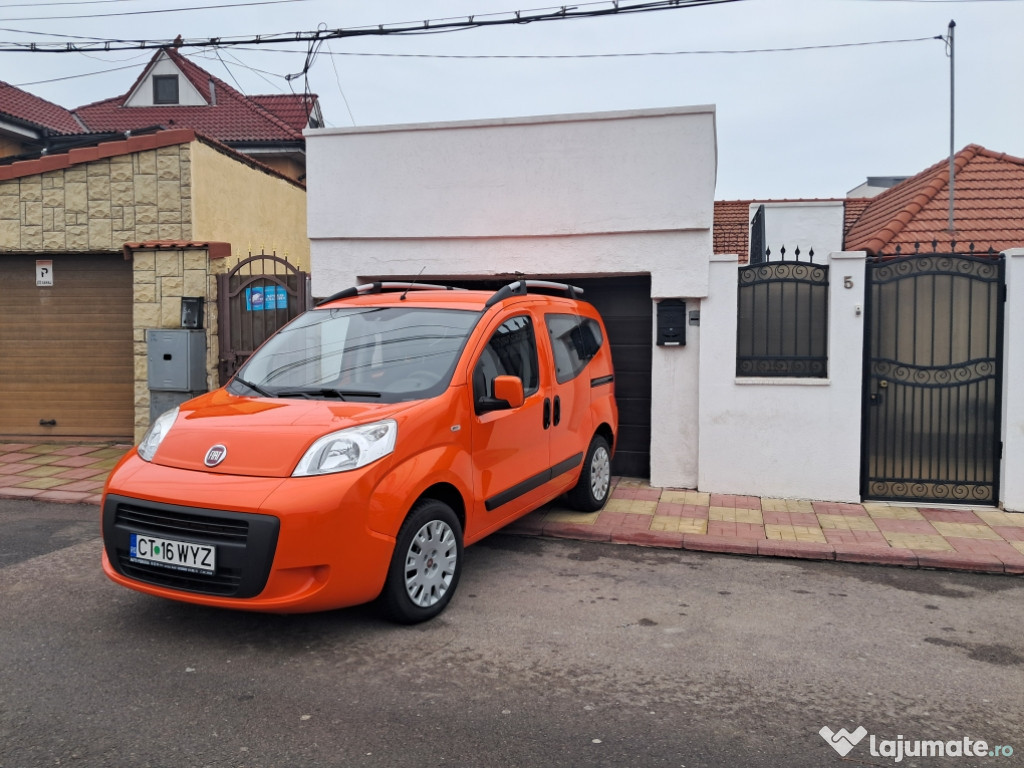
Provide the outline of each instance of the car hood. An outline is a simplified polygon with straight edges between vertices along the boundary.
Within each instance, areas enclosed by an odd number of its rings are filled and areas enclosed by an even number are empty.
[[[164,466],[219,474],[270,477],[288,477],[311,443],[323,435],[353,426],[369,423],[393,416],[411,407],[414,403],[382,404],[377,403],[235,397],[221,389],[181,405],[178,417],[157,450],[152,463]],[[222,447],[224,456],[212,469],[204,461],[215,446]]]

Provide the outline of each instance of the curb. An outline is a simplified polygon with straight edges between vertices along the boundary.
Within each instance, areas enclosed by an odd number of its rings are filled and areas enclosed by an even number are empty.
[[[659,531],[627,530],[610,531],[586,524],[558,523],[545,524],[540,520],[532,520],[527,516],[502,529],[506,533],[516,535],[579,540],[656,548],[677,549],[707,553],[817,560],[914,568],[1010,575],[1024,575],[1024,562],[990,554],[900,549],[870,544],[838,544],[746,538],[699,534],[685,534]]]

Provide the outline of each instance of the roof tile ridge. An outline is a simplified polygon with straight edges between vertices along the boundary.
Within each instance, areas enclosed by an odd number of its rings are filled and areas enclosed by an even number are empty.
[[[866,244],[866,249],[874,253],[878,252],[899,235],[910,221],[924,209],[925,205],[937,195],[939,191],[948,186],[948,171],[944,174],[939,172],[902,208],[883,226],[877,230],[877,235],[869,240]]]
[[[184,55],[178,52],[177,48],[166,48],[167,56],[176,64],[182,73],[210,104],[209,81],[213,81],[216,85],[218,90],[223,89],[227,92],[244,96],[231,86]]]
[[[986,156],[995,160],[1011,162],[1011,163],[1024,165],[1024,157],[1015,156],[1004,152],[999,152],[991,150],[979,145],[971,145],[977,147],[978,151],[977,154]]]
[[[899,235],[910,221],[944,188],[948,187],[949,179],[948,158],[934,164],[920,173],[892,187],[873,199],[879,203],[903,192],[905,188],[924,183],[920,191],[895,213],[886,224],[877,230],[877,235],[866,241],[864,248],[873,253],[877,253]],[[954,155],[954,173],[958,173],[973,158],[982,147],[971,143]],[[854,226],[871,209],[869,205]]]
[[[241,103],[248,109],[261,117],[269,120],[279,128],[286,130],[289,134],[295,137],[296,133],[293,128],[250,97],[193,62],[175,49],[167,49],[168,54],[193,84],[197,84],[184,68],[190,68],[198,72],[202,73],[215,83],[219,94],[222,90],[225,95]]]
[[[123,95],[120,95],[99,100],[75,107],[74,109],[70,110],[73,114],[77,114],[79,110],[88,109],[111,103],[117,104],[119,102],[123,99]]]

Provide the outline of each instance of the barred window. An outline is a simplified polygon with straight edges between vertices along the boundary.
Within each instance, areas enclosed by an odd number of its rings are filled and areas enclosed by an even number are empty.
[[[822,378],[827,376],[828,356],[827,341],[829,266],[806,262],[778,261],[739,267],[737,355],[736,376],[741,377],[789,377]]]

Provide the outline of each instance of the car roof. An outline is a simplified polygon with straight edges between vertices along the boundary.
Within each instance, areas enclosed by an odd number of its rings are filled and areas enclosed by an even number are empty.
[[[343,290],[320,302],[317,307],[337,308],[343,306],[412,306],[483,311],[497,304],[507,304],[511,300],[558,304],[575,304],[580,301],[583,294],[582,289],[561,283],[530,280],[517,280],[497,290],[469,290],[448,286],[399,282],[382,282],[366,284]]]
[[[417,290],[404,294],[396,292],[392,293],[373,293],[347,297],[326,301],[320,304],[317,308],[331,308],[365,306],[371,307],[390,306],[411,306],[482,311],[493,292],[476,290],[459,291],[435,290]]]

